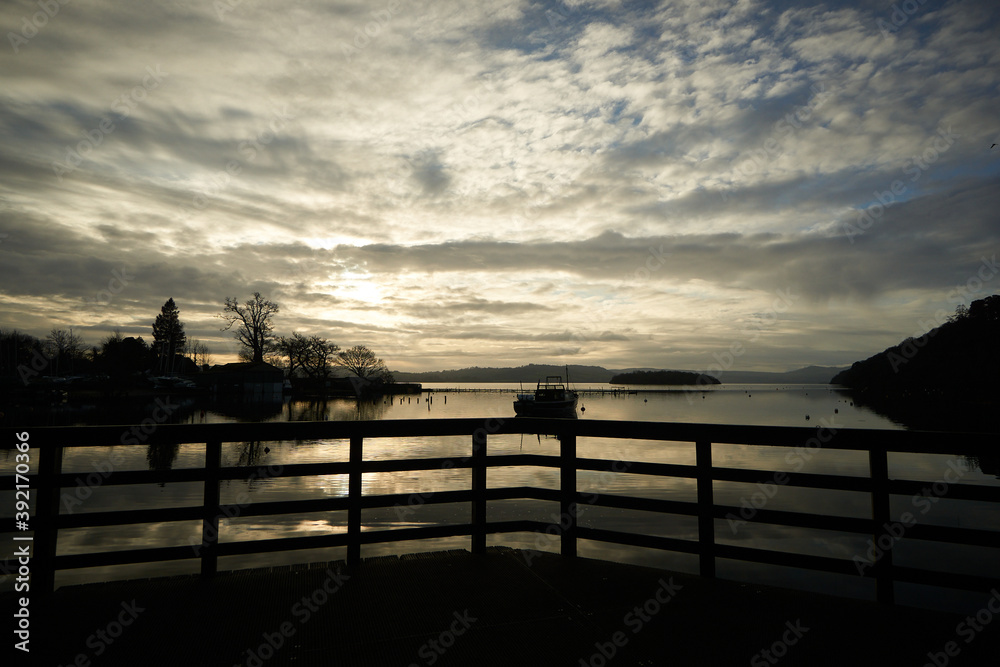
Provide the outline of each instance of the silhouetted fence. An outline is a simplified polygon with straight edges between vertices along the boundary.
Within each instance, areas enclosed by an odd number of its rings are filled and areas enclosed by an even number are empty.
[[[292,550],[346,546],[348,564],[358,562],[362,544],[470,535],[473,554],[485,551],[487,534],[542,531],[559,537],[562,555],[575,557],[578,538],[699,555],[700,575],[714,577],[716,559],[721,558],[855,575],[859,568],[854,560],[716,543],[717,521],[740,514],[741,508],[714,503],[713,481],[756,483],[773,481],[776,471],[715,467],[712,461],[712,442],[799,448],[819,432],[812,428],[521,418],[287,422],[157,426],[141,445],[205,443],[205,466],[197,469],[114,471],[101,485],[183,482],[204,482],[204,503],[198,506],[60,514],[60,489],[77,485],[78,473],[62,473],[63,450],[68,447],[119,445],[125,426],[31,428],[30,443],[42,457],[32,483],[36,490],[33,591],[51,591],[56,570],[200,558],[203,576],[215,574],[219,557]],[[987,435],[842,429],[828,435],[823,449],[867,451],[869,477],[787,472],[785,486],[870,493],[872,517],[859,518],[758,508],[747,521],[860,534],[871,538],[874,545],[894,540],[890,495],[916,496],[925,492],[928,482],[888,479],[888,452],[985,455],[994,441]],[[317,440],[347,439],[349,443],[349,461],[282,465],[270,477],[286,477],[347,474],[348,496],[232,505],[220,505],[220,480],[247,479],[257,467],[221,467],[222,442]],[[695,479],[697,486],[697,502],[645,498],[586,492],[587,505],[698,517],[698,540],[642,534],[577,525],[577,470]],[[362,531],[362,509],[406,505],[412,494],[362,495],[362,474],[447,468],[471,468],[471,489],[423,494],[421,504],[469,502],[472,510],[469,523],[398,529]],[[58,529],[113,526],[187,520],[202,521],[202,544],[57,555]],[[335,511],[347,510],[347,533],[240,541],[219,542],[219,519]],[[577,457],[577,438],[581,436],[690,442],[696,450],[695,466]],[[997,582],[986,577],[894,565],[891,547],[860,575],[875,578],[878,601],[893,602],[893,582],[908,582],[976,591],[987,590]],[[364,457],[364,439],[372,437],[470,436],[470,456],[368,461]],[[533,499],[560,503],[560,525],[532,520],[486,521],[488,500]],[[999,531],[918,523],[906,527],[905,538],[935,542],[993,547],[1000,544]],[[487,488],[487,470],[502,466],[536,466],[560,469],[559,489],[528,487]],[[560,438],[559,455],[517,454],[487,456],[488,437],[495,434],[554,434]],[[1000,486],[948,484],[947,498],[1000,503]],[[14,476],[6,476],[4,488],[13,488]]]

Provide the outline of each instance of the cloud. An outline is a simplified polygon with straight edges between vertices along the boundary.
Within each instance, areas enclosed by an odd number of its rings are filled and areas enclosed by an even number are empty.
[[[341,343],[368,343],[409,368],[563,355],[612,366],[687,366],[730,344],[784,289],[796,299],[744,358],[748,368],[778,369],[811,363],[849,363],[912,333],[920,316],[957,305],[949,297],[998,247],[995,140],[997,7],[988,1],[924,5],[890,31],[892,9],[875,2],[681,2],[658,5],[608,2],[508,2],[484,5],[406,0],[393,8],[352,1],[279,6],[241,2],[222,14],[211,4],[187,2],[150,6],[113,1],[64,6],[24,44],[0,50],[5,82],[0,101],[0,326],[43,334],[53,326],[77,325],[92,343],[117,325],[142,334],[166,297],[176,298],[190,329],[215,346],[217,359],[234,351],[214,319],[224,298],[262,291],[282,304],[281,329],[326,333]],[[38,9],[21,1],[0,10],[9,32]],[[109,299],[100,295],[123,268],[133,278]]]

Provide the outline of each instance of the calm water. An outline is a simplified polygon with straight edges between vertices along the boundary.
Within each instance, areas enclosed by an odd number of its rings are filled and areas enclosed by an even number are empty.
[[[582,395],[581,419],[633,420],[889,429],[902,427],[869,410],[852,405],[850,399],[827,385],[723,385],[692,390],[624,395]],[[466,385],[424,385],[437,392],[359,405],[352,399],[286,403],[250,411],[205,409],[190,401],[176,411],[175,422],[193,423],[245,420],[315,420],[512,417],[513,384]],[[87,475],[111,465],[115,470],[202,466],[204,446],[188,445],[164,448],[109,446],[66,450],[64,470],[80,473],[80,486],[63,490],[63,513],[201,505],[202,489],[200,483],[115,487],[87,486]],[[365,531],[469,521],[469,504],[423,505],[419,494],[471,488],[470,471],[444,469],[435,471],[368,474],[363,479],[364,494],[412,494],[412,505],[364,512]],[[749,524],[736,527],[721,519],[716,525],[716,541],[849,559],[869,548],[864,538],[832,532]],[[200,543],[200,521],[60,531],[60,553]],[[271,466],[347,459],[347,441],[320,441],[224,444],[223,465]],[[346,475],[303,478],[272,478],[223,482],[222,503],[240,503],[347,495]],[[221,540],[261,539],[346,532],[346,511],[263,518],[224,519]],[[873,598],[871,583],[857,578],[720,560],[719,576]],[[1000,549],[933,547],[904,537],[893,549],[896,563],[997,577]],[[696,518],[584,506],[579,520],[584,525],[697,540]],[[694,464],[694,449],[691,443],[579,438],[579,456],[618,460]],[[997,470],[962,456],[891,456],[891,477],[938,482],[950,470],[961,470],[959,483],[999,485]],[[579,472],[579,490],[678,500],[695,500],[694,480]],[[1000,517],[994,505],[942,498],[921,514],[913,498],[896,496],[891,510],[896,517],[909,509],[924,523],[1000,530]],[[871,503],[867,494],[778,487],[766,508],[869,517]],[[464,457],[470,454],[470,437],[367,439],[365,458]],[[653,565],[689,572],[697,571],[697,556],[582,542],[580,555]],[[714,444],[715,465],[793,471],[785,449]],[[59,584],[196,571],[196,562],[79,570],[60,575]],[[867,476],[868,468],[865,454],[819,449],[801,470],[807,472]],[[558,471],[533,466],[490,469],[488,485],[558,488]],[[488,519],[529,518],[550,522],[558,519],[558,504],[539,501],[496,501],[488,507]],[[983,604],[978,595],[947,595],[918,586],[897,588],[900,602],[977,609]],[[220,567],[242,568],[271,563],[343,558],[343,549],[225,558]],[[555,437],[490,436],[489,453],[559,453]],[[367,546],[363,555],[469,547],[468,537]],[[121,423],[141,419],[141,413],[87,410],[66,409],[60,423]],[[559,540],[545,536],[510,534],[491,537],[491,543],[556,551]],[[715,482],[716,502],[737,505],[760,490],[755,485]],[[13,451],[0,451],[0,471],[13,472]],[[13,492],[3,491],[0,500],[12,508]],[[446,386],[482,391],[441,392]],[[11,588],[11,577],[1,586]]]

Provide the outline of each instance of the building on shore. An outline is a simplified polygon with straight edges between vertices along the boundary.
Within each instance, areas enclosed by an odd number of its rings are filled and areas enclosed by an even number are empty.
[[[213,366],[202,375],[202,382],[211,389],[213,396],[220,398],[235,398],[252,401],[281,401],[283,397],[285,379],[283,370],[265,362],[239,362]]]

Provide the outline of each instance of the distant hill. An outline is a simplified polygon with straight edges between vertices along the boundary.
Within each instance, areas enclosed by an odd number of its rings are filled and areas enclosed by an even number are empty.
[[[516,382],[533,383],[550,375],[566,376],[566,366],[530,364],[525,366],[497,368],[491,367],[475,367],[441,371],[413,372],[393,371],[397,381],[408,382]],[[824,384],[844,368],[810,366],[785,373],[775,372],[725,371],[718,378],[726,383]],[[655,371],[661,370],[649,367],[618,369],[608,369],[599,366],[569,365],[569,378],[572,383],[609,383],[618,374]],[[696,371],[675,371],[687,373],[697,376]]]
[[[611,384],[636,384],[659,385],[697,385],[720,384],[719,380],[709,375],[691,372],[667,370],[656,370],[652,371],[639,371],[622,373],[614,375],[611,380]]]
[[[451,370],[423,372],[407,372],[393,371],[396,381],[415,382],[518,382],[534,383],[550,375],[558,375],[566,379],[566,365],[545,365],[531,364],[512,368],[475,367]],[[572,383],[606,383],[611,379],[613,372],[598,366],[569,365],[569,378]]]
[[[848,369],[836,375],[831,382],[864,391],[903,395],[917,392],[939,394],[958,392],[966,394],[976,391],[996,392],[1000,376],[1000,294],[972,302],[967,311],[958,312],[954,318],[916,338],[909,338],[865,360],[856,362]]]
[[[729,371],[723,371],[719,377],[724,382],[734,384],[749,384],[753,383],[770,384],[828,384],[834,376],[848,368],[846,367],[809,366],[799,369],[786,372]]]

